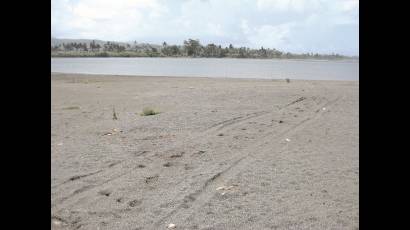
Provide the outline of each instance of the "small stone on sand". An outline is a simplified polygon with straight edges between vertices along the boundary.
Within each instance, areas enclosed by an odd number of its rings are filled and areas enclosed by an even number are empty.
[[[62,224],[62,222],[58,220],[53,220],[53,224],[58,226]]]

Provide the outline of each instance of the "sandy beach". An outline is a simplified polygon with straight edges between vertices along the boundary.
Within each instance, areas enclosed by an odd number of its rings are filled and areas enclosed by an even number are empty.
[[[66,74],[52,73],[51,81],[51,229],[167,229],[170,224],[174,224],[176,229],[359,229],[359,81],[315,81],[293,80],[289,83],[282,80],[232,79],[172,77],[116,76]],[[150,107],[161,113],[151,116],[140,116],[144,107]],[[113,109],[117,118],[113,120]]]

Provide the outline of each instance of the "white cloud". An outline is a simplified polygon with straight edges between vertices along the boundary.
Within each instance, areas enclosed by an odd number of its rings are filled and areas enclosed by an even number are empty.
[[[256,28],[254,32],[249,37],[249,41],[255,46],[258,44],[262,44],[266,47],[282,47],[286,46],[289,38],[290,30],[291,32],[291,27],[294,26],[293,23],[285,23],[287,24],[276,25],[278,26],[264,25]]]
[[[208,23],[207,26],[207,30],[208,30],[210,35],[219,36],[224,36],[224,33],[225,35],[223,28],[222,30],[222,25],[217,23],[217,24],[212,23]]]
[[[108,0],[92,0],[70,1],[65,0],[59,1],[55,0],[52,4],[52,31],[68,37],[101,38],[101,39],[118,40],[130,39],[138,34],[138,30],[133,30],[133,27],[144,26],[145,17],[153,19],[166,12],[166,9],[155,0],[118,0],[114,1]]]
[[[259,10],[268,10],[279,11],[298,12],[300,13],[308,10],[317,9],[320,7],[320,0],[257,0],[257,5]]]
[[[340,4],[343,11],[354,11],[358,10],[359,6],[359,1],[357,0],[346,0],[338,2]]]
[[[251,30],[249,26],[248,21],[245,19],[244,18],[241,22],[241,28],[244,34],[249,34]]]

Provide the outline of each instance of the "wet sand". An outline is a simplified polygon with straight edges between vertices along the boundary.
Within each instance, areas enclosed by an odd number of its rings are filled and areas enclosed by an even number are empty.
[[[359,201],[359,83],[352,81],[293,81],[275,80],[113,76],[66,74],[52,74],[51,127],[51,176],[52,229],[166,229],[170,223],[175,224],[175,229],[358,229]],[[151,116],[140,116],[144,107],[152,107],[161,113]],[[118,119],[113,120],[113,108]]]

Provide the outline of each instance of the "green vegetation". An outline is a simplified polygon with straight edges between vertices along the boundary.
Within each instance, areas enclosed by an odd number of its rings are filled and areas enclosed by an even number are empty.
[[[279,50],[261,47],[260,49],[252,49],[245,47],[234,47],[231,43],[227,48],[220,45],[212,44],[202,45],[199,40],[189,39],[184,41],[182,46],[178,45],[169,45],[164,41],[162,46],[158,45],[133,43],[99,42],[92,41],[87,43],[78,43],[74,42],[55,45],[51,47],[51,56],[54,57],[186,57],[233,58],[247,58],[270,59],[324,59],[328,60],[339,59],[349,59],[358,57],[349,57],[336,54],[315,54],[311,53],[297,54],[279,51]]]
[[[118,120],[118,119],[117,115],[115,111],[115,107],[113,107],[113,120]]]
[[[147,107],[145,108],[144,108],[141,114],[141,116],[147,116],[159,114],[159,112],[154,110],[154,109]]]

